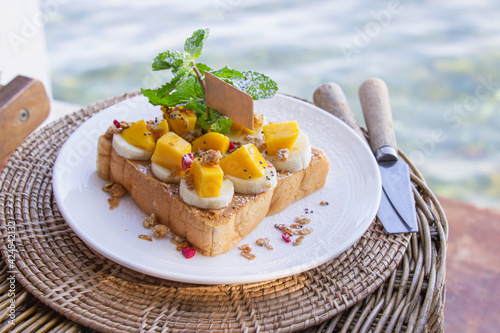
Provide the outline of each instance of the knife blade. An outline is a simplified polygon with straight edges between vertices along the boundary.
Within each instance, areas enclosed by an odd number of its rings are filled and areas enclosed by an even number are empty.
[[[313,95],[313,100],[316,105],[337,117],[353,129],[369,147],[369,144],[359,126],[342,89],[338,84],[332,82],[328,82],[317,88]],[[405,225],[400,215],[393,207],[387,197],[386,193],[382,190],[381,201],[377,215],[379,219],[383,224],[388,233],[393,233],[408,232],[408,229]]]
[[[370,145],[379,165],[382,180],[383,192],[388,200],[382,200],[378,215],[386,229],[389,233],[410,232],[418,232],[418,226],[409,168],[407,164],[398,160],[396,139],[394,130],[388,89],[383,80],[376,78],[371,78],[362,83],[359,89],[359,97],[363,113],[370,137]],[[390,219],[387,215],[391,208],[396,211],[400,221]],[[387,228],[384,219],[391,223]]]

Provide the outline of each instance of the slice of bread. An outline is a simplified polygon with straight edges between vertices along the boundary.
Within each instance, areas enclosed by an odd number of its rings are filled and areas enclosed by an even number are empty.
[[[207,256],[216,256],[229,250],[235,246],[257,226],[266,216],[278,213],[294,202],[316,191],[325,185],[329,167],[329,160],[324,152],[316,148],[312,148],[312,161],[306,169],[295,172],[278,172],[278,184],[273,190],[255,195],[244,195],[235,193],[231,206],[217,210],[204,210],[186,204],[179,195],[179,185],[162,183],[152,174],[149,161],[138,161],[126,159],[117,154],[112,145],[112,139],[103,135],[98,140],[97,173],[102,179],[121,184],[139,207],[148,215],[154,213],[159,222],[169,227],[172,232],[184,238],[195,247],[197,251]]]

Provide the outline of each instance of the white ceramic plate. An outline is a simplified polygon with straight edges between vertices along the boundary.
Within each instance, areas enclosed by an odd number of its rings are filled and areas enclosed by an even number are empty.
[[[169,240],[171,236],[150,242],[137,238],[141,234],[153,234],[141,225],[145,215],[127,195],[123,198],[118,208],[110,211],[107,199],[109,195],[100,189],[107,183],[96,175],[97,138],[112,124],[113,119],[132,121],[153,118],[162,115],[160,109],[149,104],[143,96],[138,96],[112,106],[93,116],[78,128],[61,148],[54,167],[53,190],[59,209],[70,226],[85,243],[106,257],[131,269],[157,277],[183,282],[205,284],[229,284],[258,282],[284,277],[311,269],[337,256],[358,240],[370,225],[377,212],[381,193],[381,181],[375,160],[370,150],[349,127],[328,113],[312,105],[287,96],[277,95],[271,99],[254,102],[256,111],[264,114],[269,121],[298,120],[301,129],[309,135],[312,146],[323,149],[331,161],[326,187],[293,204],[283,211],[262,221],[259,226],[238,245],[227,253],[214,257],[207,257],[197,254],[188,261]],[[300,246],[294,246],[282,240],[280,231],[274,228],[275,223],[293,223],[296,216],[303,215],[306,208],[311,212],[308,216],[313,221],[308,225],[315,230],[306,237]],[[257,259],[250,261],[241,256],[237,246],[249,243]],[[274,251],[255,245],[255,240],[263,237],[270,237]],[[320,206],[320,201],[327,201],[330,205]]]

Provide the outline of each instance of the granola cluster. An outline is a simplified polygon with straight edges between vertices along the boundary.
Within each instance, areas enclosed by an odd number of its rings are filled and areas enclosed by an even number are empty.
[[[176,245],[176,250],[179,251],[183,254],[186,259],[189,259],[193,257],[196,253],[196,251],[190,243],[186,240],[181,239],[179,236],[175,236],[170,239],[172,243]]]
[[[277,151],[276,156],[279,161],[287,161],[289,156],[290,150],[286,148],[285,148]]]
[[[109,207],[110,211],[118,207],[120,202],[120,197],[121,197],[126,194],[126,190],[120,184],[112,183],[108,183],[101,189],[105,192],[109,193],[111,196],[111,198],[108,198]]]
[[[259,151],[259,152],[263,153],[266,149],[266,144],[264,138],[248,135],[244,137],[244,140],[254,144]]]
[[[208,164],[214,166],[219,164],[220,160],[222,157],[221,153],[217,150],[213,150],[209,150],[200,152],[200,156],[202,157],[202,161],[201,164]]]
[[[252,253],[251,254],[252,249],[248,244],[244,244],[237,248],[242,252],[239,254],[249,260],[252,260],[256,258],[256,255]]]
[[[201,133],[199,131],[193,130],[189,130],[182,136],[187,142],[191,143],[199,137],[201,136]]]
[[[159,223],[156,218],[154,213],[148,217],[144,218],[143,223],[143,227],[151,229],[154,235],[157,239],[160,239],[166,236],[169,232],[170,231],[168,227],[164,225]]]
[[[304,216],[299,216],[295,218],[295,223],[290,225],[284,224],[275,224],[275,228],[276,228],[283,232],[282,237],[285,242],[292,242],[293,246],[297,246],[301,244],[305,238],[304,236],[309,234],[313,232],[313,228],[309,227],[305,227],[305,225],[310,223],[311,219]],[[300,236],[292,241],[292,236]]]
[[[273,250],[273,246],[270,243],[270,239],[268,238],[261,238],[256,241],[256,243],[259,247],[260,246],[267,248],[269,250]]]

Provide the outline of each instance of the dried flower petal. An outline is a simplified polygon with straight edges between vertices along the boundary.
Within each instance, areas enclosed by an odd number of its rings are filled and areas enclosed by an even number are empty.
[[[191,258],[196,254],[196,250],[190,247],[187,246],[182,249],[182,254],[187,258],[185,259],[189,259]]]
[[[182,169],[184,172],[191,167],[192,163],[193,163],[194,155],[191,153],[187,154],[184,154],[182,157]]]
[[[288,243],[291,242],[291,239],[289,234],[285,232],[285,233],[282,234],[282,237],[284,241]]]

